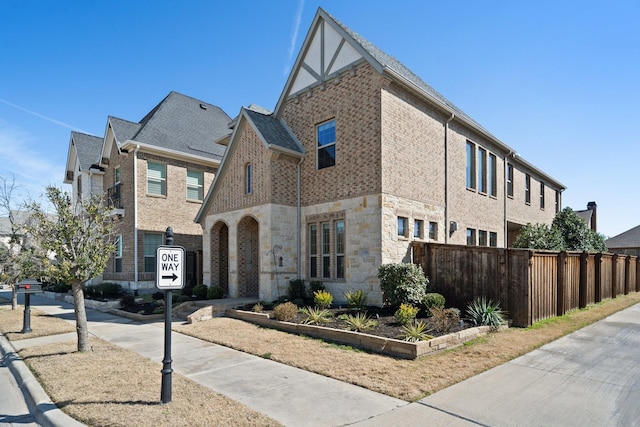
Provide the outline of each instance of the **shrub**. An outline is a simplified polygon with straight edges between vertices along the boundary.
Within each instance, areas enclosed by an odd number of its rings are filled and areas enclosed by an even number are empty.
[[[192,300],[191,296],[187,295],[179,295],[177,298],[176,303],[179,304],[186,302],[192,301]]]
[[[277,320],[284,321],[289,321],[293,320],[297,317],[298,311],[298,307],[294,303],[290,302],[286,302],[276,306],[274,309],[274,316]]]
[[[132,307],[136,305],[135,298],[135,296],[131,294],[127,294],[123,296],[122,296],[120,300],[121,307],[125,308]]]
[[[400,325],[405,325],[414,320],[418,313],[419,308],[415,307],[412,305],[403,303],[394,314],[395,318]]]
[[[207,299],[222,299],[224,295],[223,289],[220,286],[216,285],[211,285],[207,290]]]
[[[252,308],[252,311],[258,313],[262,313],[264,309],[264,305],[259,302],[255,304],[254,304]]]
[[[437,307],[430,310],[431,314],[430,322],[431,324],[431,330],[441,334],[449,332],[460,325],[460,311],[455,308],[446,309]]]
[[[193,288],[193,294],[196,298],[201,299],[206,299],[207,295],[207,286],[203,284],[199,284]]]
[[[484,296],[476,299],[468,304],[466,311],[467,316],[477,325],[490,326],[496,328],[506,323],[506,313],[500,309],[499,302],[494,302],[490,299],[487,300]]]
[[[374,328],[378,323],[376,320],[369,318],[365,312],[361,312],[354,315],[346,315],[343,319],[347,325],[346,329],[361,332]]]
[[[88,298],[93,299],[101,298],[102,299],[116,299],[121,297],[124,292],[120,284],[114,283],[105,282],[100,284],[88,286],[85,289],[85,294]]]
[[[308,324],[313,324],[318,325],[329,322],[332,315],[328,310],[324,309],[319,309],[311,307],[301,308],[299,312],[307,316],[303,321],[303,323]]]
[[[290,280],[289,289],[289,298],[292,300],[304,300],[306,297],[306,289],[304,280],[300,279],[296,279],[294,280]]]
[[[365,309],[367,305],[368,293],[366,293],[362,290],[352,291],[348,291],[343,294],[347,302],[349,309],[354,310],[361,310]]]
[[[392,264],[382,264],[378,270],[378,277],[380,280],[380,285],[385,297],[392,306],[398,306],[402,303],[419,306],[426,294],[429,281],[425,276],[421,267],[415,264]]]
[[[324,290],[326,290],[326,288],[322,281],[310,281],[310,289],[312,294],[313,294],[317,291]]]
[[[445,297],[438,293],[427,293],[423,299],[421,305],[425,312],[430,313],[430,309],[435,308],[445,308]]]
[[[152,293],[152,299],[155,300],[155,301],[164,299],[164,293],[160,291],[159,291]]]
[[[314,304],[318,307],[324,309],[328,308],[331,304],[333,300],[333,296],[327,291],[321,290],[317,290],[319,291],[314,292]]]
[[[423,321],[414,321],[402,326],[403,333],[397,337],[410,342],[415,342],[432,339],[433,337],[427,333],[427,323]]]

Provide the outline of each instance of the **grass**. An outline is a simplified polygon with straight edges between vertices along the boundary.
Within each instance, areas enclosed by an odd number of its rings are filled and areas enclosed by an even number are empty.
[[[488,335],[451,350],[416,360],[402,360],[362,351],[352,351],[347,347],[264,328],[234,319],[220,318],[176,327],[177,331],[354,384],[408,401],[413,401],[503,363],[625,308],[640,302],[640,293],[633,293],[541,322],[529,328],[513,328]],[[173,377],[173,401],[167,405],[160,405],[160,364],[100,340],[91,339],[92,352],[80,353],[75,351],[76,341],[27,349],[20,352],[54,402],[73,417],[87,424],[98,426],[217,425],[277,425],[277,423],[239,404],[174,373]],[[22,329],[22,310],[12,311],[0,306],[0,330],[12,339],[23,338],[16,332]],[[32,309],[32,328],[36,331],[48,321],[51,334],[69,332],[69,324],[59,319],[47,317]]]

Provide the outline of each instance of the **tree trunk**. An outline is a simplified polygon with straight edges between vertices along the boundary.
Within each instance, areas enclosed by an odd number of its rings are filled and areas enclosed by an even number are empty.
[[[17,310],[18,306],[17,297],[17,287],[15,283],[12,286],[12,310]]]
[[[72,283],[72,291],[74,303],[74,308],[76,319],[76,326],[78,341],[77,347],[79,352],[84,352],[89,349],[88,332],[88,326],[82,284],[82,282]]]

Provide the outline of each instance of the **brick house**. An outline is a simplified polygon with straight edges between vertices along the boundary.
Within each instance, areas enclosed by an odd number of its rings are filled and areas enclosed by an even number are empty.
[[[164,232],[169,225],[174,230],[174,244],[185,247],[186,287],[201,283],[202,229],[193,220],[220,164],[226,147],[217,142],[228,138],[230,117],[218,107],[172,91],[138,123],[108,116],[104,138],[72,133],[65,182],[72,185],[74,198],[89,194],[100,194],[105,192],[118,228],[118,248],[100,280],[121,283],[125,289],[135,290],[155,287],[155,249],[164,242]]]
[[[412,240],[504,247],[511,243],[521,226],[528,223],[550,223],[560,207],[563,185],[517,155],[514,149],[503,143],[391,56],[386,54],[319,8],[273,113],[243,108],[236,121],[221,167],[195,220],[203,227],[204,283],[221,285],[232,296],[253,296],[269,301],[287,293],[289,279],[322,280],[338,302],[346,290],[362,289],[368,292],[370,303],[382,302],[376,270],[381,263],[410,262]]]

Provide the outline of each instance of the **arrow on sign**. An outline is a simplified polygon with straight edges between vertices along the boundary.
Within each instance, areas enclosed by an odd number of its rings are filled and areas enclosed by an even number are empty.
[[[174,274],[176,273],[172,273],[172,275],[164,275],[163,274],[162,279],[172,279],[172,282],[176,280],[178,277],[178,276]]]

